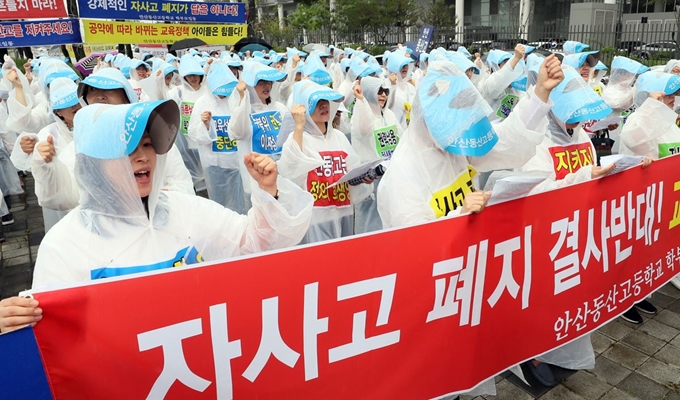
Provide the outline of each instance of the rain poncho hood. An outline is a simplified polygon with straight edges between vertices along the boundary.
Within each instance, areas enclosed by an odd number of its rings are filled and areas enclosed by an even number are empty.
[[[239,57],[233,54],[229,53],[222,53],[221,57],[223,62],[228,66],[233,67],[239,68],[242,67],[243,63]]]
[[[563,51],[565,55],[570,55],[572,54],[584,52],[586,49],[590,47],[588,44],[583,43],[575,41],[566,41],[563,45]]]
[[[384,86],[384,80],[380,78],[372,77],[371,76],[362,79],[360,85],[363,91],[363,95],[368,102],[371,107],[375,111],[379,111],[380,109],[378,97],[378,92],[380,88]]]
[[[666,95],[672,95],[676,93],[680,90],[680,76],[661,72],[650,71],[640,75],[635,85],[635,90],[634,101],[636,106],[640,107],[652,92],[662,92]]]
[[[238,79],[232,73],[228,66],[220,63],[213,63],[211,70],[208,75],[207,80],[207,84],[212,94],[229,97],[238,83]]]
[[[620,111],[624,111],[633,105],[634,89],[633,84],[637,76],[649,70],[649,68],[638,62],[625,57],[618,56],[613,59],[611,66],[611,72],[608,85],[604,90],[602,94],[604,100],[615,110]]]
[[[191,55],[185,54],[180,58],[179,73],[182,78],[183,78],[189,75],[193,75],[204,76],[205,74],[203,69],[198,61]]]
[[[672,69],[677,66],[680,67],[680,60],[672,59],[664,66],[663,72],[667,73],[671,73]]]
[[[307,56],[307,53],[299,50],[295,48],[285,48],[287,49],[286,54],[287,54],[287,58],[290,59],[296,55],[299,55],[301,58]]]
[[[454,64],[448,61],[432,61],[429,66],[427,74],[420,83],[414,105],[414,114],[421,115],[430,134],[439,147],[453,154],[468,156],[482,156],[488,153],[499,140],[488,117],[492,110],[488,104],[463,72]],[[475,142],[475,147],[458,145],[464,142]]]
[[[303,67],[302,72],[303,78],[308,76],[310,80],[321,85],[327,85],[332,82],[332,78],[330,74],[327,70],[317,53],[314,52],[308,56]]]
[[[40,86],[46,95],[49,96],[49,86],[53,80],[60,77],[64,77],[75,81],[79,79],[79,77],[67,64],[60,60],[56,59],[48,59],[41,62],[42,72],[39,76],[39,82]]]
[[[69,108],[79,103],[77,91],[78,91],[78,85],[68,78],[61,77],[52,81],[50,93],[50,105],[52,110],[59,110]]]
[[[468,50],[463,46],[459,46],[456,51],[456,52],[461,53],[464,57],[469,58],[473,57],[472,56]]]
[[[511,53],[505,51],[499,50],[491,50],[487,56],[487,63],[493,72],[495,72],[501,69],[501,64],[505,61],[509,60],[513,57]]]
[[[122,72],[113,68],[103,68],[85,78],[78,86],[78,97],[83,105],[87,105],[86,99],[85,99],[88,87],[93,87],[106,90],[113,89],[124,89],[130,103],[134,103],[138,102],[138,97],[131,85],[122,73]]]
[[[362,78],[371,74],[373,69],[360,58],[351,58],[349,65],[349,70],[347,74],[351,81],[357,80],[357,76]]]
[[[586,84],[576,70],[568,66],[563,66],[564,80],[555,88],[551,91],[550,98],[554,104],[551,110],[551,114],[558,120],[567,124],[577,123],[590,120],[599,120],[604,118],[610,114],[612,110],[596,92]]]
[[[480,69],[471,61],[460,53],[456,52],[446,52],[446,59],[453,62],[461,71],[465,72],[471,68],[473,69],[475,74],[480,75]]]
[[[144,67],[148,70],[150,71],[152,69],[149,64],[141,60],[137,59],[134,59],[130,61],[130,78],[136,81],[141,81],[143,78],[140,77],[136,69],[143,66]]]

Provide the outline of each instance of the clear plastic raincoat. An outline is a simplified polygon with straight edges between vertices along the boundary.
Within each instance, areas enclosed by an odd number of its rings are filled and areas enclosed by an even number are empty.
[[[333,116],[343,98],[338,92],[307,80],[294,84],[294,104],[305,104],[307,121],[304,131],[302,149],[296,141],[292,132],[284,144],[279,166],[280,175],[288,178],[315,197],[312,221],[303,243],[310,243],[353,235],[353,204],[360,202],[371,192],[372,186],[366,185],[350,186],[346,182],[329,188],[351,170],[360,165],[359,158],[343,133],[332,128],[331,121],[328,122],[326,134],[322,133],[310,117],[320,100],[328,100],[331,104],[329,115]]]
[[[168,151],[179,129],[180,115],[173,101],[114,106],[94,105],[86,107],[77,114],[75,125],[75,141],[78,145],[76,167],[78,183],[81,194],[80,205],[56,225],[44,238],[39,250],[33,280],[33,288],[59,283],[70,283],[163,269],[209,260],[215,260],[295,245],[301,239],[309,224],[312,204],[311,196],[283,178],[278,179],[279,201],[258,187],[253,187],[253,207],[246,216],[237,214],[209,200],[196,196],[160,190],[166,161],[164,153]],[[150,134],[153,148],[157,154],[154,168],[150,167],[151,157],[130,157],[140,141],[146,126]],[[141,199],[136,175],[141,169],[152,170],[152,191],[145,200]],[[136,122],[137,129],[130,131],[125,122]]]
[[[239,143],[234,139],[230,138],[227,130],[232,114],[229,107],[229,97],[232,93],[238,81],[226,65],[215,62],[206,80],[211,93],[207,93],[197,100],[193,109],[188,130],[189,137],[197,143],[202,166],[204,170],[209,198],[214,201],[240,214],[246,214],[250,206],[250,201],[245,197],[244,184],[250,185],[250,178],[243,165],[243,153],[239,151]],[[202,120],[201,115],[207,111],[212,112],[211,120],[208,127]]]
[[[361,86],[364,97],[363,101],[356,99],[353,117],[351,121],[352,145],[360,159],[361,163],[365,163],[380,159],[389,160],[397,146],[402,130],[393,112],[387,107],[381,108],[378,99],[378,91],[385,84],[382,78],[368,77],[362,79]],[[377,191],[381,180],[379,179],[373,182],[373,193],[360,203],[355,203],[355,234],[364,233],[382,229],[382,224],[377,208]]]
[[[661,72],[650,71],[640,75],[636,83],[634,99],[637,109],[628,118],[621,133],[622,144],[620,149],[622,154],[645,156],[655,159],[659,159],[680,153],[680,128],[675,124],[678,116],[672,109],[662,102],[648,97],[651,93],[662,92],[666,95],[676,95],[680,89],[680,76]]]

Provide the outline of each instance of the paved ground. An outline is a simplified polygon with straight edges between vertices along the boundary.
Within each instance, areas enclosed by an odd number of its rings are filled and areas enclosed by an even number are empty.
[[[577,371],[555,370],[557,377],[563,380],[558,386],[550,390],[539,386],[527,387],[513,375],[505,373],[496,378],[498,395],[483,398],[497,400],[527,400],[538,398],[545,400],[624,400],[628,399],[651,400],[680,400],[680,291],[669,284],[653,295],[652,300],[659,310],[658,314],[650,318],[643,314],[645,321],[642,325],[634,325],[618,319],[604,326],[592,335],[593,345],[597,354],[595,369],[590,371]],[[12,213],[16,223],[4,228],[7,241],[1,245],[0,287],[0,298],[12,296],[30,287],[38,246],[44,235],[42,212],[33,193],[33,181],[29,176],[26,180],[26,195],[14,196]],[[483,400],[482,396],[474,400]],[[463,400],[470,398],[463,396]]]

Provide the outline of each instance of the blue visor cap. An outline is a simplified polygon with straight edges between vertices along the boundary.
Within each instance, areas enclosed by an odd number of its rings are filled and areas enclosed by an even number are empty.
[[[592,88],[588,86],[576,70],[567,66],[563,66],[564,80],[551,92],[550,97],[554,104],[551,110],[554,115],[561,121],[570,124],[591,120],[599,120],[604,118],[611,114],[612,110]]]
[[[257,57],[252,57],[250,60],[253,62],[257,62],[264,65],[269,66],[272,62],[273,61],[262,57],[255,56]]]
[[[174,66],[170,64],[166,63],[164,63],[161,68],[161,70],[164,76],[166,76],[169,74],[178,72],[178,69]]]
[[[306,107],[309,115],[313,114],[319,101],[322,100],[326,100],[334,102],[340,102],[344,100],[344,96],[332,89],[307,80],[298,82],[294,85],[293,92],[293,100],[295,104],[304,104]]]
[[[584,65],[587,61],[590,67],[595,67],[599,60],[599,51],[588,51],[564,56],[562,63],[563,65],[567,65],[573,68],[577,69]]]
[[[505,61],[509,60],[512,56],[512,54],[508,52],[500,50],[491,50],[487,56],[487,63],[495,72],[501,68],[501,64]]]
[[[457,52],[450,51],[446,53],[446,59],[450,60],[463,72],[465,72],[471,68],[472,68],[475,74],[480,75],[480,69],[471,61],[462,54]]]
[[[586,49],[590,47],[588,44],[583,43],[575,41],[566,41],[563,45],[563,52],[567,55],[584,52]]]
[[[636,91],[643,91],[649,93],[658,92],[662,92],[666,95],[672,95],[680,90],[680,76],[672,74],[654,71],[640,75],[636,83]]]
[[[50,105],[53,110],[65,109],[79,104],[77,92],[78,88],[78,85],[68,78],[61,77],[54,80],[50,92]]]
[[[418,101],[430,134],[439,147],[453,154],[467,156],[482,156],[488,153],[497,142],[498,138],[488,117],[492,109],[467,77],[451,61],[431,61],[428,71],[417,89]]]
[[[326,69],[318,54],[319,53],[311,53],[307,58],[304,66],[302,70],[303,77],[309,77],[312,81],[321,85],[327,85],[332,82],[332,78],[330,74]]]
[[[611,66],[612,70],[619,69],[624,70],[630,73],[638,75],[650,70],[650,68],[634,60],[628,58],[626,57],[618,56],[613,59]]]
[[[263,80],[273,82],[279,82],[285,80],[288,75],[284,72],[253,61],[246,61],[244,64],[244,69],[242,77],[243,81],[248,85],[252,87],[256,86],[259,81]]]
[[[214,95],[226,96],[230,96],[238,83],[238,79],[234,76],[229,67],[223,64],[219,64],[215,63],[212,67],[207,79],[207,83],[208,87]]]
[[[80,79],[80,78],[74,71],[70,70],[62,70],[49,74],[45,80],[45,85],[50,85],[51,83],[54,79],[62,77],[70,79],[72,81],[76,81]]]
[[[106,54],[104,58],[104,61],[109,63],[115,60],[115,55],[110,53],[108,54]]]
[[[413,58],[407,57],[403,54],[395,52],[390,55],[387,62],[387,66],[389,71],[393,73],[399,73],[404,66],[414,62]]]
[[[601,61],[598,61],[597,65],[593,68],[597,71],[599,71],[608,70],[607,66]]]
[[[145,130],[149,132],[155,152],[160,155],[165,154],[171,149],[178,131],[180,120],[179,108],[173,100],[162,100],[151,102],[144,102],[128,105],[107,105],[97,104],[88,106],[79,111],[76,115],[74,123],[74,138],[76,153],[99,159],[116,159],[128,156],[134,152],[143,137]]]
[[[125,77],[123,71],[119,71],[114,68],[104,68],[90,75],[80,82],[78,89],[78,97],[80,98],[84,96],[86,92],[87,86],[105,90],[119,89],[123,89],[126,93],[129,102],[132,103],[138,102],[138,97],[131,85]]]
[[[473,57],[472,56],[467,49],[463,46],[459,46],[456,52],[459,53],[460,53],[467,58]]]

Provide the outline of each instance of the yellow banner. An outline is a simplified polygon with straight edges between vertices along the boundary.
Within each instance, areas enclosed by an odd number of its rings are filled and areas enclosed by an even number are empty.
[[[247,35],[247,28],[245,24],[177,24],[129,22],[119,22],[83,19],[83,28],[84,42],[88,44],[97,43],[152,44],[172,44],[182,39],[195,38],[202,40],[207,44],[222,45],[232,45]]]

